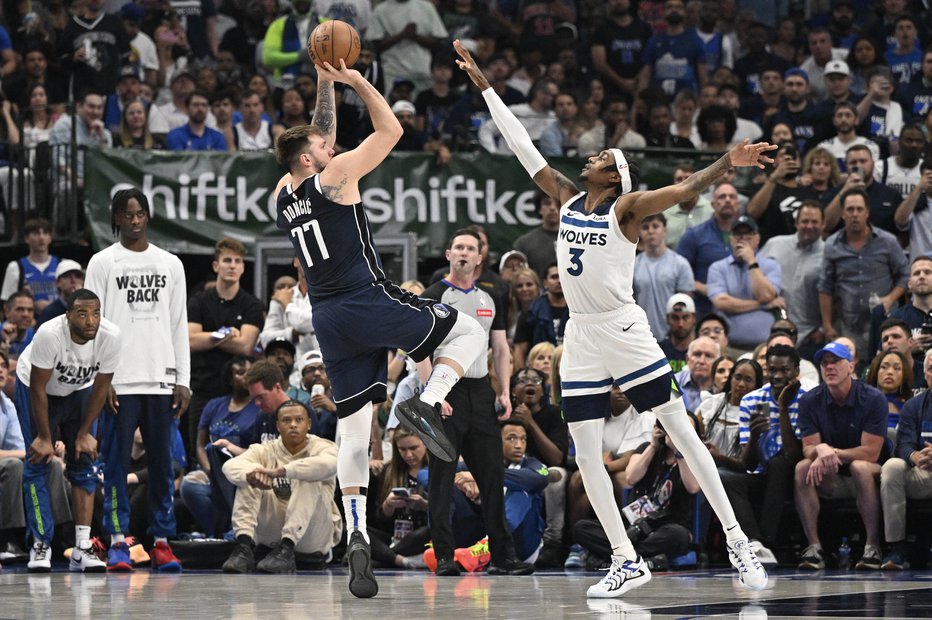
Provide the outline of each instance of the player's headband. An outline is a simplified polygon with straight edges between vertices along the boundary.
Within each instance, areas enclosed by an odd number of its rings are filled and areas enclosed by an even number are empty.
[[[632,182],[628,163],[621,150],[617,148],[612,148],[608,150],[614,155],[616,166],[621,177],[622,187],[622,194],[629,193],[632,189]]]

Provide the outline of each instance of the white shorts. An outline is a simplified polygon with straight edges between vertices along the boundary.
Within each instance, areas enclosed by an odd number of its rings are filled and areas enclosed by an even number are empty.
[[[572,314],[565,330],[563,354],[560,367],[562,398],[583,397],[609,393],[613,383],[626,393],[638,386],[673,374],[668,362],[650,330],[646,314],[640,306],[628,304],[616,310],[594,314]],[[665,385],[663,395],[645,407],[631,400],[639,412],[668,401],[672,391]]]

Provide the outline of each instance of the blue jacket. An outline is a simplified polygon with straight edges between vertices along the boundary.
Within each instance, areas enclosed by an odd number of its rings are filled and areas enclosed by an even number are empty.
[[[562,333],[558,335],[555,328],[554,319],[553,310],[545,293],[534,301],[526,313],[526,321],[531,337],[529,346],[532,347],[541,342],[550,342],[556,345],[558,342],[562,342]],[[562,308],[563,313],[568,313],[568,308]],[[565,320],[561,324],[561,328],[565,326]]]
[[[896,436],[894,455],[911,463],[908,459],[912,453],[925,447],[925,442],[932,442],[932,391],[927,391],[906,401],[901,411]]]

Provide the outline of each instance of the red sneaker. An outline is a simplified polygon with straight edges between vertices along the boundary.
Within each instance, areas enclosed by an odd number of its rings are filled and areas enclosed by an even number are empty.
[[[182,572],[182,567],[181,563],[173,553],[171,548],[167,542],[160,541],[155,543],[151,553],[151,567],[158,572]]]
[[[488,538],[486,537],[470,547],[466,548],[459,548],[454,551],[454,559],[458,563],[468,572],[477,572],[482,570],[490,563],[490,554],[488,546]]]
[[[430,545],[425,551],[423,556],[425,563],[428,568],[432,573],[436,572],[437,562],[434,548]]]

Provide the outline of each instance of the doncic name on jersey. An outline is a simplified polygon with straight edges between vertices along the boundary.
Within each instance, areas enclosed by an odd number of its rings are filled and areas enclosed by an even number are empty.
[[[160,291],[166,288],[167,284],[167,276],[162,274],[146,273],[131,274],[120,275],[116,277],[116,281],[118,289],[126,292],[126,299],[127,303],[150,302],[154,303],[160,301],[159,296]]]
[[[78,385],[87,383],[90,378],[98,371],[100,366],[99,362],[92,367],[82,366],[71,364],[64,364],[60,361],[57,361],[55,370],[59,375],[57,379],[59,383],[69,385]]]
[[[281,213],[290,224],[296,218],[302,215],[310,215],[312,211],[311,199],[300,199],[292,203],[283,209]]]

